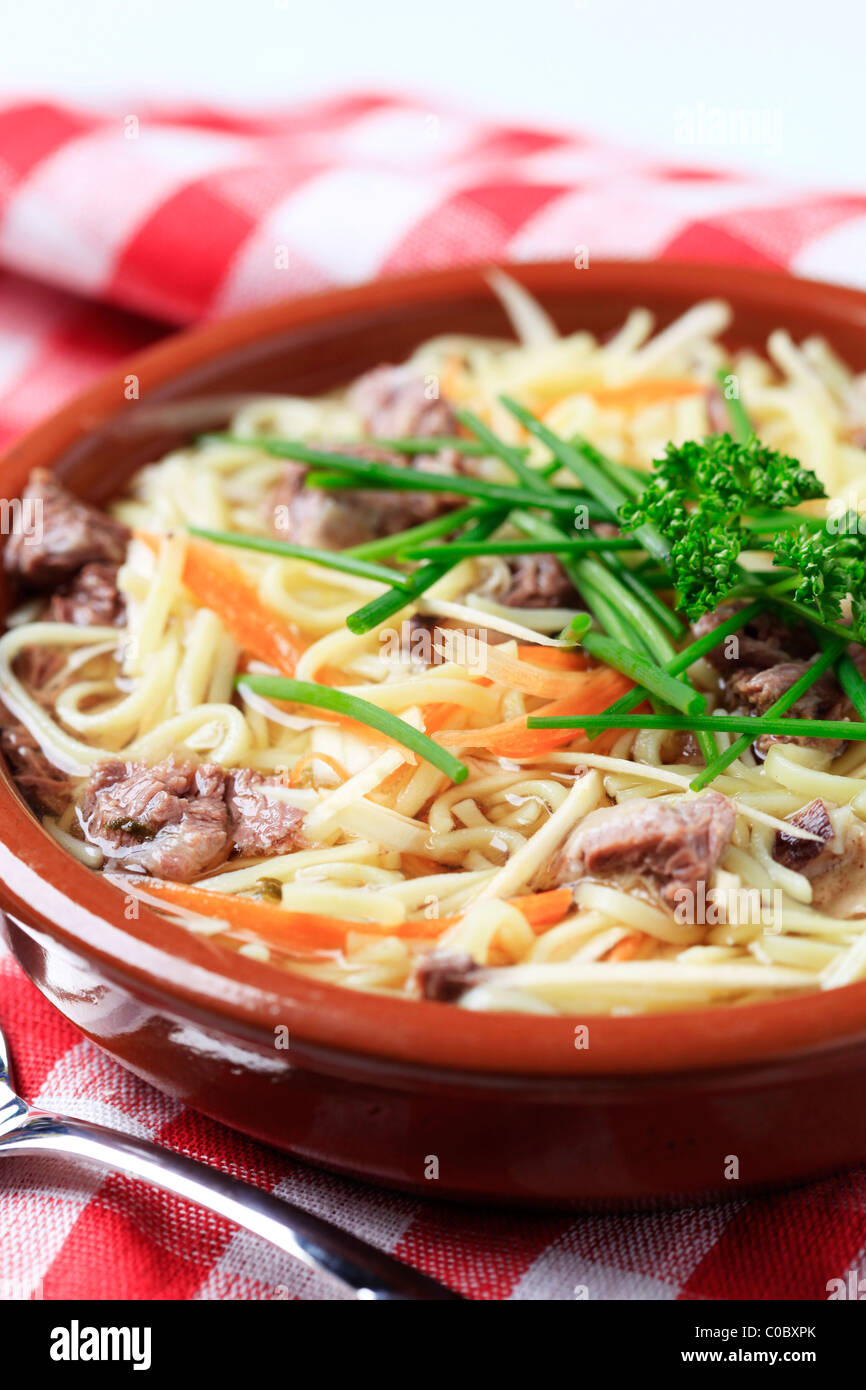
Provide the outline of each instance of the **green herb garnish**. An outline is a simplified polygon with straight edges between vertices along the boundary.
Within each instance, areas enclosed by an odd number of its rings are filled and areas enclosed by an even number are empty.
[[[866,740],[866,724],[844,720],[790,719],[734,715],[716,715],[694,714],[688,716],[662,715],[619,715],[612,723],[608,715],[591,715],[571,717],[528,717],[528,727],[532,729],[569,728],[603,731],[611,728],[665,730],[689,732],[699,730],[715,733],[746,732],[752,742],[756,733],[777,736],[803,736],[832,739]]]
[[[265,537],[258,537],[239,532],[229,532],[193,527],[188,527],[190,534],[212,542],[279,556],[285,558],[293,558],[390,585],[407,586],[408,577],[395,570],[360,559],[348,553],[325,550]]]
[[[725,434],[676,446],[669,445],[663,459],[657,461],[652,479],[640,497],[621,504],[619,515],[623,528],[639,535],[645,526],[654,524],[670,544],[669,565],[678,605],[692,621],[718,605],[740,579],[739,556],[747,541],[742,514],[757,507],[786,508],[827,495],[817,476],[794,459],[763,446],[754,435],[743,445]]]
[[[832,667],[844,649],[844,642],[840,639],[830,643],[794,684],[760,716],[753,717],[752,732],[744,734],[725,751],[717,756],[690,784],[692,790],[700,790],[743,753],[766,729],[765,721],[770,721],[789,710],[823,674]],[[790,720],[790,729],[797,735],[806,721]]]
[[[335,451],[316,450],[301,442],[263,438],[245,439],[231,435],[209,436],[234,445],[240,444],[256,448],[271,455],[307,464],[315,468],[353,475],[362,480],[365,488],[387,487],[411,491],[436,492],[480,498],[491,504],[515,506],[540,505],[529,489],[494,483],[461,474],[451,474],[434,470],[418,470],[342,454]],[[574,495],[566,490],[555,490],[544,502],[546,508],[562,512],[573,512],[576,503]]]
[[[283,886],[281,880],[271,877],[263,877],[256,880],[255,897],[264,901],[277,903],[282,901],[282,892]]]
[[[631,495],[620,483],[614,480],[600,464],[597,451],[561,439],[522,405],[507,396],[500,396],[501,403],[541,442],[547,446],[560,465],[574,474],[594,499],[608,508],[615,517],[628,502]],[[634,528],[641,544],[648,552],[663,563],[667,562],[669,547],[667,542],[653,523],[649,519]]]
[[[118,818],[108,823],[107,828],[112,831],[125,833],[141,843],[154,839],[157,833],[151,826],[143,822],[130,818]]]
[[[403,552],[405,547],[415,545],[457,531],[465,524],[486,514],[487,507],[481,503],[455,509],[429,521],[390,535],[359,544],[342,553],[361,559],[372,560]]]
[[[794,601],[810,607],[824,620],[835,621],[843,618],[845,600],[851,598],[852,635],[860,642],[866,642],[866,539],[860,534],[856,521],[854,526],[839,533],[828,531],[825,527],[818,531],[802,528],[780,534],[776,539],[774,554],[776,562],[799,572],[799,581],[791,593]]]
[[[447,557],[442,561],[429,561],[422,564],[410,577],[407,585],[402,588],[396,587],[372,600],[349,615],[346,622],[350,630],[358,636],[372,631],[425,592],[454,566],[457,560]],[[506,512],[488,507],[477,522],[465,532],[465,538],[470,541],[486,539],[505,520]]]
[[[547,553],[578,556],[600,550],[635,550],[635,541],[626,537],[607,538],[593,535],[583,538],[573,539],[563,535],[550,541],[534,540],[448,541],[435,544],[412,545],[408,548],[399,552],[401,559],[414,560],[450,556],[456,559],[476,556],[495,555],[523,555]]]
[[[716,376],[722,398],[726,407],[731,422],[733,435],[739,442],[744,443],[754,434],[753,426],[738,394],[735,396],[728,393],[728,382],[736,376],[729,364],[718,369]]]
[[[466,779],[469,769],[455,757],[426,735],[415,729],[404,720],[364,699],[325,685],[278,676],[244,674],[236,678],[236,687],[246,686],[265,697],[327,710],[339,714],[375,729],[413,752],[445,773],[453,782],[460,783]]]
[[[665,665],[665,672],[676,677],[718,645],[728,636],[738,631],[764,611],[764,604],[756,602],[727,618],[711,631],[687,645]],[[647,697],[647,690],[639,687],[621,697],[602,712],[604,717],[610,721],[616,716],[630,712]],[[610,727],[615,727],[615,723],[610,722]]]
[[[646,690],[656,695],[666,703],[688,714],[699,713],[705,709],[705,697],[683,682],[671,676],[661,668],[654,665],[621,643],[597,633],[589,632],[583,637],[583,647],[589,654],[633,679]]]

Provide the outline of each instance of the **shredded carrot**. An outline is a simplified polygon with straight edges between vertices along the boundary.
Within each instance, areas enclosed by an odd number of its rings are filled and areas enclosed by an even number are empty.
[[[675,400],[702,393],[706,388],[702,383],[687,378],[671,377],[667,378],[651,378],[614,387],[583,385],[544,400],[538,397],[535,407],[537,414],[540,409],[544,418],[561,404],[579,395],[589,396],[601,407],[633,413],[657,404]]]
[[[428,736],[442,729],[444,725],[457,707],[453,704],[443,703],[438,703],[424,706],[424,729]]]
[[[143,884],[135,878],[126,880],[132,890],[138,887],[180,909],[223,920],[237,930],[296,954],[306,954],[344,949],[350,932],[364,932],[410,940],[434,940],[461,919],[460,915],[407,921],[396,927],[386,927],[365,922],[302,912],[293,912],[267,900],[213,892],[201,885],[190,885],[149,877]],[[560,888],[512,900],[534,928],[548,926],[565,915],[572,903],[571,888]]]
[[[498,725],[471,731],[446,731],[439,735],[439,742],[448,747],[483,748],[500,757],[523,757],[539,755],[565,745],[579,737],[581,730],[569,729],[528,730],[526,725],[527,715],[522,715]],[[632,682],[618,672],[608,667],[599,667],[576,675],[574,693],[541,706],[532,712],[534,716],[547,717],[601,713],[612,703],[632,688]],[[601,740],[596,740],[593,746],[597,747]]]
[[[215,612],[229,632],[247,653],[291,677],[304,644],[291,630],[285,619],[261,600],[257,587],[244,570],[226,556],[224,547],[191,537],[187,541],[182,579],[196,601]],[[154,551],[158,550],[161,538],[155,533],[139,530],[134,534]]]
[[[516,690],[549,699],[565,696],[575,691],[575,682],[581,680],[581,669],[548,667],[544,670],[531,659],[520,659],[506,652],[502,647],[482,642],[477,643],[479,658],[477,670],[483,670],[495,681]],[[546,649],[520,648],[531,651]]]
[[[583,671],[592,668],[594,664],[591,658],[585,653],[575,648],[555,647],[527,644],[520,644],[517,649],[518,657],[522,660],[541,666],[559,670],[572,671]]]
[[[652,405],[701,393],[706,388],[698,381],[682,378],[660,378],[634,382],[620,387],[594,389],[588,392],[600,407],[636,411]]]
[[[384,927],[378,924],[289,910],[263,899],[213,892],[202,885],[188,885],[165,880],[147,878],[142,889],[176,907],[226,921],[231,926],[291,951],[305,954],[317,951],[339,950],[345,947],[347,935],[354,931],[388,935],[435,938],[450,923],[444,919],[404,923],[398,927]],[[134,890],[135,882],[127,880]]]
[[[569,886],[530,894],[510,900],[510,905],[519,909],[536,932],[547,928],[565,916],[573,904],[573,892]],[[414,919],[386,932],[403,938],[419,938],[438,937],[447,929],[458,924],[465,913],[458,913],[451,916],[427,919]],[[347,924],[354,929],[359,929],[353,924]],[[434,865],[433,871],[439,867]]]
[[[534,928],[547,927],[557,922],[566,915],[573,905],[573,893],[571,887],[565,886],[559,888],[520,897],[512,900],[512,905],[518,908]]]
[[[440,374],[440,388],[444,398],[448,400],[458,398],[460,393],[460,372],[466,365],[460,354],[452,353],[447,356]]]
[[[529,923],[538,934],[564,917],[573,904],[573,892],[569,886],[530,894],[510,900],[510,905],[519,909]],[[404,938],[438,936],[446,930],[458,924],[466,913],[459,913],[450,916],[420,920],[416,919],[406,922],[390,933]],[[433,865],[432,872],[436,871],[439,865]]]
[[[647,934],[641,931],[636,931],[624,937],[608,952],[604,958],[609,961],[627,961],[634,958],[647,938]]]

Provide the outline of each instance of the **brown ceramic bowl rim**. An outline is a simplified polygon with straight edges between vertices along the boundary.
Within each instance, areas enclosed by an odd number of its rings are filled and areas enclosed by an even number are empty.
[[[195,935],[143,906],[137,918],[126,920],[121,893],[62,849],[27,811],[5,776],[0,777],[0,907],[27,925],[49,954],[55,943],[138,996],[166,1003],[174,1012],[273,1047],[275,1028],[286,1024],[295,1040],[311,1047],[409,1067],[468,1075],[581,1078],[724,1069],[851,1046],[866,1039],[866,982],[765,1003],[616,1018],[488,1014],[318,982],[242,956]],[[1,461],[6,496],[16,496],[33,466],[51,467],[61,454],[122,409],[124,382],[137,375],[144,393],[191,369],[275,334],[390,308],[488,293],[483,266],[417,274],[279,303],[175,335],[111,368],[97,383],[14,444]],[[820,303],[822,315],[866,329],[866,294],[849,289],[736,266],[618,261],[592,266],[593,292],[631,293],[633,304],[662,287],[698,299],[735,293],[778,313],[780,326],[792,307],[806,315]],[[561,291],[573,267],[545,261],[508,268],[533,291]]]

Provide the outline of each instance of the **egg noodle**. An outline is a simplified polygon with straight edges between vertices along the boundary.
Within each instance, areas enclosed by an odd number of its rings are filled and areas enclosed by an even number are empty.
[[[866,813],[866,745],[853,743],[837,758],[821,748],[775,743],[763,764],[747,751],[712,783],[736,808],[736,830],[711,882],[720,910],[703,921],[682,921],[658,900],[613,882],[581,880],[554,922],[532,922],[517,900],[546,887],[550,862],[570,831],[595,809],[640,798],[682,800],[695,769],[670,731],[628,730],[505,758],[473,743],[473,733],[530,714],[545,698],[511,675],[520,668],[547,676],[549,692],[569,671],[526,652],[562,651],[558,634],[576,610],[507,607],[498,599],[508,572],[504,557],[464,558],[380,628],[355,636],[345,619],[386,588],[377,580],[304,561],[235,548],[222,550],[299,644],[296,678],[338,686],[403,719],[458,755],[470,772],[461,785],[402,745],[319,709],[285,705],[234,682],[239,672],[269,669],[246,658],[219,612],[195,599],[183,580],[189,526],[262,535],[264,505],[286,464],[257,447],[257,436],[338,444],[362,439],[362,423],[341,393],[319,399],[269,398],[242,405],[231,426],[238,443],[206,438],[142,469],[112,513],[134,530],[118,581],[128,614],[123,628],[41,621],[23,608],[0,641],[0,696],[78,791],[63,814],[43,818],[48,833],[95,870],[103,869],[102,852],[82,839],[76,808],[86,777],[109,756],[154,763],[172,754],[279,777],[271,793],[303,811],[305,844],[294,852],[226,863],[197,882],[213,906],[201,912],[170,903],[147,877],[117,876],[120,887],[249,957],[356,989],[412,993],[413,968],[424,952],[468,953],[485,970],[457,1002],[469,1009],[549,1014],[619,1013],[747,1002],[866,978],[866,915],[834,916],[813,904],[814,883],[772,857],[774,836],[786,818],[817,797],[825,799],[839,846],[858,836]],[[616,461],[648,471],[668,443],[701,438],[719,427],[709,418],[709,389],[722,365],[730,362],[760,439],[814,469],[832,500],[859,510],[866,499],[866,456],[854,427],[866,414],[860,383],[822,340],[795,343],[783,329],[770,334],[766,354],[729,354],[719,343],[732,317],[724,302],[703,302],[658,333],[648,311],[637,308],[606,343],[583,331],[559,337],[541,312],[511,287],[504,291],[522,343],[453,335],[423,343],[409,363],[453,405],[471,408],[505,441],[529,447],[530,465],[550,459],[498,400],[504,392],[524,403],[563,438],[578,433]],[[278,912],[342,921],[343,939],[300,948],[272,924]],[[65,663],[50,686],[32,690],[16,675],[16,660],[28,647],[59,648]],[[419,663],[406,636],[415,613],[466,639],[444,645],[433,664]],[[262,896],[264,882],[271,926],[259,933],[239,925],[224,903]],[[703,660],[689,672],[712,708],[719,682]],[[512,483],[506,465],[492,457],[478,461],[479,477]],[[757,891],[770,916],[732,910]]]

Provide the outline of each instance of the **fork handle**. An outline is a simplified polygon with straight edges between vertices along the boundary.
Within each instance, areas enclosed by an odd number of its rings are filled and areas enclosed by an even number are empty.
[[[314,1270],[328,1274],[353,1292],[356,1298],[382,1300],[459,1300],[462,1296],[327,1221],[230,1176],[147,1141],[92,1124],[32,1111],[21,1126],[0,1138],[0,1154],[59,1154],[110,1167],[145,1181],[221,1215],[261,1237]]]

